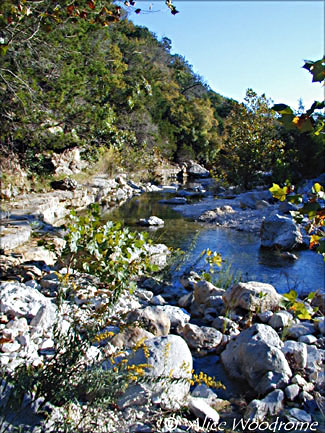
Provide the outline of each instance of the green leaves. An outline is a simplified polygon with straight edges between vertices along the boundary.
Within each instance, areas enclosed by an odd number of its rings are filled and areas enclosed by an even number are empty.
[[[296,302],[297,296],[297,292],[293,290],[290,291],[290,292],[283,295],[284,298],[291,302]]]
[[[305,60],[305,65],[304,63],[303,68],[308,70],[313,76],[313,82],[320,82],[324,81],[325,77],[325,55],[323,58],[317,61],[315,61]]]
[[[146,240],[144,235],[131,232],[127,228],[122,228],[119,222],[115,223],[109,220],[106,224],[102,224],[100,220],[100,210],[98,205],[92,205],[85,215],[77,216],[75,212],[71,213],[67,227],[67,233],[65,236],[66,245],[61,253],[61,260],[66,267],[72,268],[81,272],[86,272],[99,278],[104,285],[111,293],[110,298],[112,303],[116,302],[120,294],[125,290],[134,290],[136,286],[134,279],[145,272],[154,270],[150,263]]]
[[[296,290],[291,290],[290,292],[283,295],[282,305],[295,315],[297,317],[302,320],[309,320],[313,317],[311,316],[317,311],[317,307],[311,312],[309,311],[305,302],[310,301],[314,298],[316,292],[310,292],[305,301],[299,300]]]
[[[0,44],[0,56],[5,56],[8,50],[9,46],[8,44]]]

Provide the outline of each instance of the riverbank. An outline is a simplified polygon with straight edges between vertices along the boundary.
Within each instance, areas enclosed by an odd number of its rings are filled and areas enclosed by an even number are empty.
[[[192,274],[181,279],[187,294],[175,300],[178,306],[168,304],[168,286],[155,280],[139,281],[133,295],[126,293],[109,315],[113,325],[106,326],[98,333],[99,339],[89,346],[78,364],[81,373],[85,368],[110,370],[113,366],[112,357],[118,350],[120,359],[130,359],[127,365],[141,365],[145,363],[151,366],[147,372],[155,384],[145,381],[129,387],[117,400],[115,409],[111,408],[105,416],[100,412],[93,414],[92,422],[98,432],[165,431],[172,413],[182,425],[190,425],[192,432],[200,431],[195,426],[202,425],[206,418],[212,423],[230,428],[234,421],[242,419],[244,423],[260,423],[280,419],[283,425],[297,426],[302,422],[311,428],[303,431],[322,431],[322,386],[324,382],[324,347],[325,323],[321,310],[314,312],[315,302],[322,308],[322,299],[317,297],[312,301],[295,300],[289,306],[299,302],[312,315],[309,320],[298,320],[295,310],[281,306],[286,299],[279,295],[271,285],[254,282],[236,284],[226,291]],[[51,266],[46,269],[35,264],[36,271],[43,276],[20,283],[15,281],[1,283],[1,342],[0,364],[9,373],[26,364],[37,370],[55,363],[57,347],[55,324],[66,335],[75,317],[82,324],[89,324],[108,300],[92,276],[74,274],[73,278],[65,288],[65,295],[58,305],[61,277]],[[48,403],[45,412],[37,414],[37,405],[25,406],[15,422],[31,423],[32,427],[29,431],[52,431],[55,421],[64,426],[69,411],[69,422],[76,427],[82,423],[86,432],[91,403],[82,400],[67,407],[54,406]],[[243,394],[224,397],[226,391],[210,390],[204,386],[204,375],[198,381],[200,386],[190,388],[190,368],[206,358],[224,367],[231,379],[242,383]],[[188,408],[190,415],[186,417],[176,414],[179,408]],[[171,378],[167,386],[159,385],[162,375]],[[186,382],[180,387],[172,378],[182,378]],[[8,389],[2,392],[2,403],[6,398]],[[35,423],[42,425],[43,430],[36,430]],[[126,327],[121,323],[133,323],[132,328]],[[123,316],[123,322],[113,322]],[[210,363],[208,374],[214,370]]]
[[[30,431],[59,431],[69,418],[72,431],[124,432],[139,431],[169,431],[171,423],[175,427],[187,426],[192,431],[227,428],[242,431],[247,426],[262,425],[268,420],[281,422],[284,429],[290,424],[293,431],[303,424],[304,431],[322,431],[322,385],[324,381],[324,299],[319,293],[312,300],[286,299],[269,284],[251,282],[234,284],[226,290],[213,285],[194,272],[181,278],[183,290],[176,293],[168,283],[154,278],[137,280],[137,288],[133,294],[125,294],[109,315],[114,325],[104,326],[82,357],[79,367],[80,372],[97,369],[110,372],[113,368],[112,357],[117,351],[124,351],[122,357],[129,366],[149,364],[146,372],[152,379],[132,385],[104,412],[93,410],[89,398],[82,397],[74,404],[59,406],[44,403],[48,409],[41,415],[36,404],[26,404],[16,421],[30,423]],[[74,273],[71,281],[63,285],[65,294],[62,299],[62,282],[65,274],[55,266],[56,258],[45,249],[47,256],[25,256],[20,245],[7,263],[6,280],[1,282],[1,365],[9,374],[24,364],[42,370],[57,357],[57,343],[54,331],[57,320],[63,333],[67,333],[74,318],[78,317],[79,324],[89,324],[107,302],[107,298],[98,281],[90,275]],[[242,395],[216,389],[215,393],[205,387],[204,382],[213,383],[197,370],[206,358],[210,360],[208,372],[212,377],[221,365],[233,381],[241,383]],[[47,214],[46,202],[39,201],[44,214],[33,212],[20,215],[16,207],[17,221],[34,221],[31,227],[49,231],[54,235],[60,234],[59,221],[43,221]],[[123,189],[139,193],[147,188],[156,191],[177,191],[175,187],[131,185],[123,176],[115,180],[114,195],[102,197],[109,205],[118,203],[112,197],[122,196],[117,191]],[[192,364],[200,386],[190,386]],[[301,308],[311,318],[298,319]],[[189,412],[185,417],[176,412],[182,407]],[[166,376],[171,381],[160,384],[161,376]],[[2,389],[2,401],[6,400],[6,391]],[[173,382],[173,378],[182,379],[182,383]],[[25,402],[32,401],[27,395]],[[131,323],[131,328],[124,326]]]

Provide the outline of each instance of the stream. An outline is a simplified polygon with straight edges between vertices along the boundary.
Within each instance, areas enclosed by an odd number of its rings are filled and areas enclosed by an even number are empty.
[[[272,284],[280,294],[295,289],[301,296],[317,290],[324,291],[325,265],[321,256],[310,250],[302,250],[294,251],[299,260],[285,260],[276,252],[260,248],[260,240],[258,234],[220,227],[212,227],[185,217],[175,209],[174,205],[160,203],[160,200],[172,197],[165,193],[146,193],[128,201],[121,206],[106,214],[106,219],[121,220],[133,230],[147,231],[155,243],[163,243],[175,249],[180,248],[185,254],[179,269],[172,271],[172,282],[174,286],[180,286],[179,277],[190,270],[201,271],[204,264],[202,260],[195,265],[202,251],[207,248],[220,253],[224,261],[224,265],[234,277],[243,281],[257,281]],[[165,220],[165,226],[158,228],[142,227],[136,224],[140,218],[147,218],[153,215]],[[182,205],[176,207],[181,210]],[[197,203],[198,199],[193,199]]]

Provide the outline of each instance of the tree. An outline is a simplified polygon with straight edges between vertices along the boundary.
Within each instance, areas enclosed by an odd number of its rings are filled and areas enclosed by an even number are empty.
[[[2,0],[0,11],[0,55],[4,55],[8,49],[18,43],[25,42],[35,37],[41,29],[49,32],[53,30],[63,23],[69,22],[75,22],[81,19],[87,21],[92,24],[98,24],[105,26],[118,22],[125,13],[131,8],[135,9],[135,13],[140,13],[141,9],[135,7],[136,2],[133,0],[128,0],[117,2],[123,4],[123,8],[112,0],[58,0],[54,2],[50,0],[39,0],[35,2],[34,0]],[[173,15],[178,13],[171,0],[165,0],[165,3]]]
[[[253,90],[248,89],[246,95],[244,104],[234,103],[230,114],[227,119],[226,136],[221,150],[218,155],[217,164],[220,166],[223,173],[230,182],[242,185],[246,188],[252,187],[259,179],[262,172],[272,170],[278,158],[280,158],[284,143],[278,138],[275,126],[275,113],[269,108],[270,103],[264,95],[258,96]]]

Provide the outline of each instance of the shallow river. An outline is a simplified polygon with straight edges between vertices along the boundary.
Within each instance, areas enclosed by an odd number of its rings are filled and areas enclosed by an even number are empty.
[[[178,276],[191,269],[200,270],[203,265],[202,259],[198,264],[193,266],[199,257],[203,249],[208,249],[219,252],[225,261],[224,268],[231,266],[230,271],[235,276],[243,281],[258,281],[272,284],[280,294],[293,289],[302,294],[317,290],[324,290],[325,272],[325,265],[321,256],[310,250],[297,251],[298,260],[292,261],[284,259],[277,253],[266,250],[260,248],[260,240],[256,234],[218,227],[210,227],[183,217],[180,212],[173,210],[173,205],[162,204],[158,201],[166,198],[166,194],[154,193],[147,193],[130,200],[105,216],[109,219],[121,220],[133,230],[148,230],[137,225],[139,218],[147,218],[153,215],[162,218],[165,222],[164,227],[149,231],[151,238],[158,243],[163,243],[174,248],[179,248],[185,252],[182,265],[173,275],[173,281],[175,285],[179,285]]]

